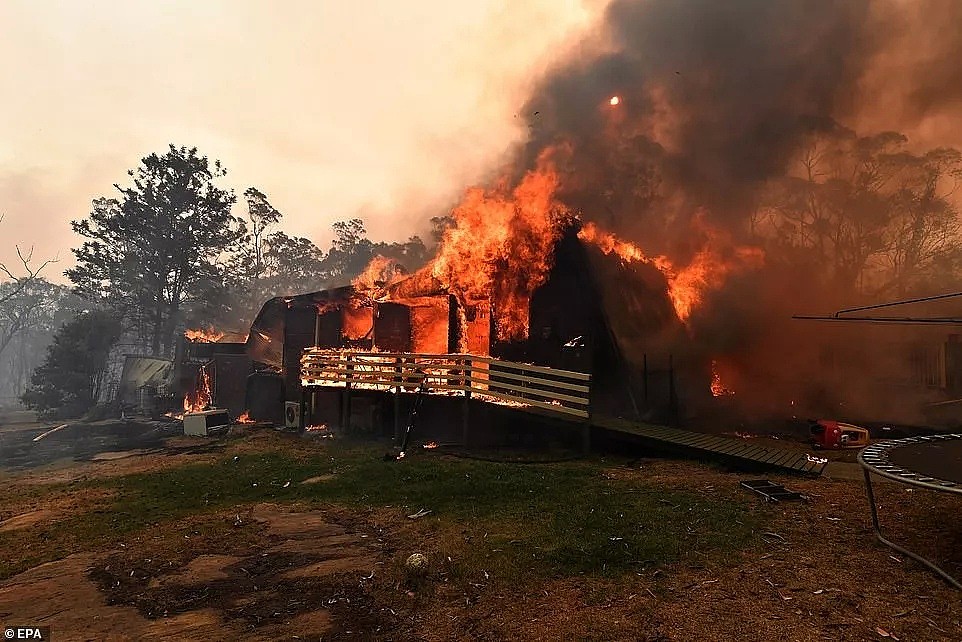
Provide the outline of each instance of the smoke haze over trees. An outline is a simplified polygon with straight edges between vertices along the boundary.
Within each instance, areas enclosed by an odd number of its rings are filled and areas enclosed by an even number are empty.
[[[57,331],[47,351],[45,361],[33,372],[30,385],[22,397],[26,407],[39,411],[43,415],[51,415],[59,417],[78,417],[95,405],[100,397],[105,381],[107,360],[114,345],[122,333],[122,324],[110,311],[81,312]]]

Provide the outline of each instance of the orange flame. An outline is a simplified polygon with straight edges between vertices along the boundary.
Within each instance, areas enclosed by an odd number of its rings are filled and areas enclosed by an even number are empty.
[[[187,340],[196,343],[216,343],[225,336],[225,333],[216,330],[212,328],[205,329],[187,329],[184,334]]]
[[[486,190],[479,188],[470,189],[452,213],[455,223],[443,236],[437,256],[429,267],[433,276],[448,290],[458,295],[462,301],[493,300],[497,337],[503,340],[519,340],[527,337],[529,301],[532,292],[545,281],[552,264],[553,247],[560,234],[559,222],[565,213],[564,207],[555,199],[558,177],[550,158],[555,151],[550,149],[542,152],[535,169],[527,173],[516,187],[507,194],[504,189]]]
[[[363,292],[367,292],[385,287],[399,280],[402,276],[399,264],[395,260],[376,254],[371,260],[360,275],[353,279],[352,283],[356,290]]]
[[[683,322],[687,322],[693,311],[700,303],[708,290],[720,287],[729,273],[736,268],[760,265],[764,258],[763,250],[753,247],[735,247],[730,260],[723,257],[716,246],[725,244],[719,232],[711,232],[704,247],[696,253],[689,264],[680,268],[669,258],[663,255],[649,257],[635,244],[618,239],[614,234],[605,232],[592,223],[586,223],[579,232],[579,239],[593,243],[606,254],[616,253],[624,262],[641,262],[651,264],[664,274],[668,287],[668,293],[678,318]]]
[[[712,377],[710,386],[711,392],[714,397],[731,396],[735,394],[735,392],[725,386],[722,382],[720,373],[718,369],[718,362],[713,360],[711,364]]]
[[[256,422],[252,419],[251,419],[249,415],[249,411],[245,410],[245,412],[238,417],[235,421],[235,423],[242,424],[252,424]]]
[[[210,406],[212,396],[209,375],[205,366],[201,366],[200,373],[199,384],[192,394],[185,395],[183,406],[185,413],[200,412]]]
[[[618,96],[612,96],[609,101],[610,106],[616,106],[620,104],[620,97]]]

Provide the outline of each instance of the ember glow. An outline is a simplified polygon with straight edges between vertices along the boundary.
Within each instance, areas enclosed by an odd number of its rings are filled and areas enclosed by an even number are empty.
[[[616,106],[620,104],[620,97],[618,96],[612,96],[609,100],[609,104],[612,106]]]
[[[733,396],[735,392],[727,387],[725,385],[722,380],[717,361],[711,361],[711,382],[710,387],[713,397]]]
[[[243,424],[252,424],[256,422],[252,419],[251,419],[249,415],[249,411],[246,411],[236,419],[234,423]]]
[[[185,413],[200,412],[208,408],[211,403],[212,397],[210,381],[210,377],[205,366],[201,366],[196,389],[192,393],[188,393],[184,398],[183,407]]]
[[[189,341],[197,343],[216,343],[225,336],[225,333],[211,328],[206,329],[189,329],[185,331],[184,336]]]

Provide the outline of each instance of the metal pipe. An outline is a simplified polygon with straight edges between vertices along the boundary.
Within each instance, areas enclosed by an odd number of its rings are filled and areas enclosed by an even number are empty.
[[[834,313],[834,317],[851,312],[862,311],[887,307],[939,300],[962,296],[962,292],[944,294],[919,298],[902,300],[893,302],[863,306],[845,309],[840,310]]]
[[[962,590],[962,583],[935,564],[920,555],[900,546],[883,536],[878,516],[877,506],[873,490],[871,478],[871,471],[867,468],[863,468],[865,484],[870,508],[873,526],[877,539],[882,543],[896,551],[918,562],[937,574],[947,582],[956,588]]]
[[[790,318],[797,320],[807,320],[837,322],[858,322],[899,324],[910,325],[958,325],[962,326],[962,318],[947,317],[943,318],[887,317],[847,317],[804,315],[794,315]]]

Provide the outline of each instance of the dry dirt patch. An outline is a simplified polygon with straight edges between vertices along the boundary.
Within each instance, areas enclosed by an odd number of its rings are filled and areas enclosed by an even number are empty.
[[[108,605],[98,587],[87,578],[88,570],[99,562],[94,554],[82,553],[36,567],[0,584],[0,619],[6,622],[32,623],[49,626],[56,639],[139,640],[179,640],[188,636],[203,639],[253,639],[241,629],[225,621],[214,610],[199,610],[160,620],[147,620],[133,607]]]
[[[175,640],[186,636],[211,640],[288,638],[293,635],[317,639],[321,636],[350,637],[361,631],[389,631],[393,625],[383,620],[369,583],[379,565],[380,545],[375,536],[357,531],[345,515],[319,511],[299,512],[288,507],[258,505],[241,514],[189,519],[157,529],[106,554],[82,553],[39,566],[0,583],[0,620],[38,623],[51,626],[59,639],[116,639]]]
[[[312,637],[345,632],[361,625],[366,631],[386,630],[368,583],[380,563],[377,539],[352,530],[352,525],[338,523],[339,518],[327,512],[298,512],[272,505],[260,505],[227,519],[231,528],[257,531],[248,549],[216,553],[194,534],[195,546],[204,552],[181,565],[150,547],[134,545],[106,556],[88,575],[105,593],[108,603],[123,607],[135,607],[140,617],[149,620],[164,619],[197,612],[216,613],[219,618],[252,633],[265,636],[271,632]]]

